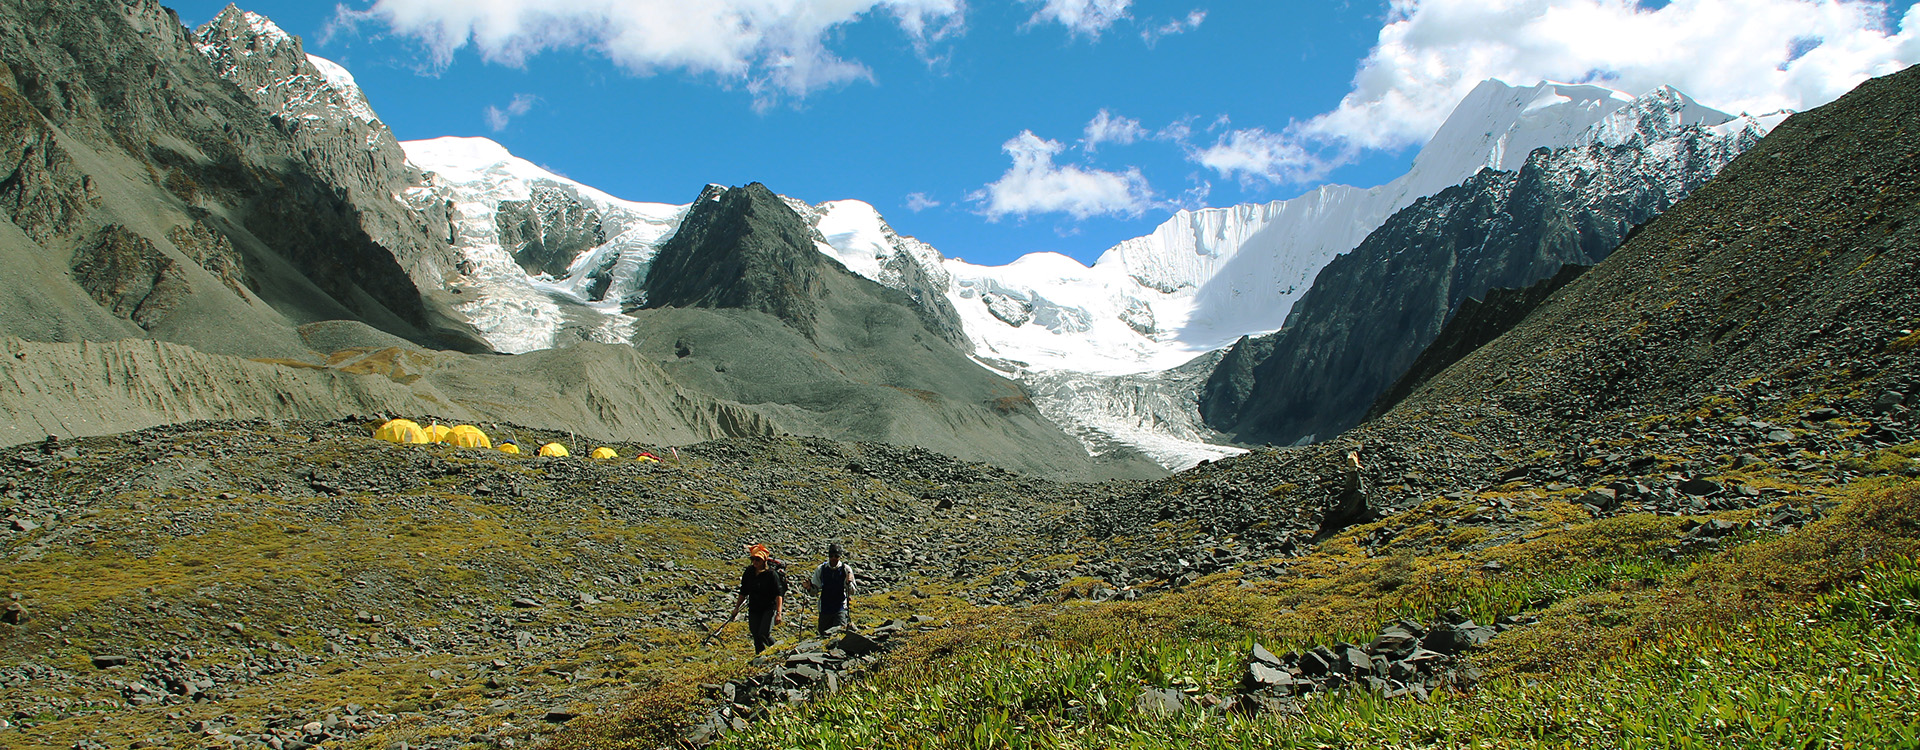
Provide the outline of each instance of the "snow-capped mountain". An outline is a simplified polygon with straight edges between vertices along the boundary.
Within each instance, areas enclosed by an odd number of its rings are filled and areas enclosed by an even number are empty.
[[[1334,256],[1352,249],[1396,210],[1463,180],[1482,168],[1516,170],[1534,148],[1564,146],[1603,136],[1595,129],[1634,98],[1601,86],[1546,83],[1519,88],[1491,79],[1477,86],[1460,104],[1402,177],[1373,189],[1329,184],[1289,200],[1178,212],[1149,235],[1122,242],[1105,252],[1090,268],[1058,254],[1033,254],[1005,266],[985,267],[949,261],[955,302],[981,357],[1016,370],[1070,370],[1114,374],[1165,370],[1247,335],[1275,331],[1318,273]],[[1726,115],[1697,106],[1678,114],[1684,122],[1726,121]]]
[[[1778,118],[1729,117],[1698,104],[1676,90],[1663,86],[1636,99],[1593,126],[1573,145],[1534,152],[1518,170],[1488,170],[1396,213],[1351,251],[1329,263],[1289,315],[1283,330],[1243,348],[1266,353],[1241,357],[1211,377],[1199,406],[1208,424],[1247,442],[1293,443],[1331,436],[1360,422],[1376,398],[1410,367],[1460,305],[1495,288],[1522,288],[1555,275],[1567,264],[1591,266],[1607,258],[1635,226],[1644,224],[1710,180],[1719,170],[1760,140]]]
[[[1277,331],[1327,262],[1355,247],[1396,212],[1488,168],[1515,171],[1538,149],[1660,151],[1679,130],[1698,125],[1730,139],[1734,133],[1764,133],[1773,121],[1730,117],[1664,89],[1639,99],[1601,86],[1546,83],[1522,87],[1486,80],[1464,99],[1401,178],[1374,188],[1327,185],[1286,201],[1177,212],[1149,235],[1118,243],[1089,267],[1060,254],[1036,253],[1002,266],[968,264],[894,230],[871,205],[854,199],[812,204],[785,199],[816,231],[816,247],[855,273],[910,295],[932,328],[972,348],[978,362],[1026,381],[1042,411],[1097,451],[1116,444],[1141,448],[1173,468],[1225,451],[1197,415],[1182,410],[1205,379],[1173,375],[1171,370],[1247,336]],[[687,206],[622,200],[515,157],[500,145],[482,138],[445,138],[401,144],[410,171],[424,176],[398,192],[403,204],[441,220],[452,259],[437,286],[455,293],[457,311],[499,351],[526,352],[583,340],[623,342],[633,335],[633,319],[622,312],[644,302],[640,291],[657,248],[675,232]],[[345,69],[310,57],[267,81],[249,81],[270,107],[317,126],[329,121],[385,132]],[[1636,165],[1596,171],[1601,182],[1663,179]],[[225,25],[276,40],[264,20],[240,14]],[[240,52],[214,38],[202,48],[217,65]],[[409,266],[423,283],[434,275]]]

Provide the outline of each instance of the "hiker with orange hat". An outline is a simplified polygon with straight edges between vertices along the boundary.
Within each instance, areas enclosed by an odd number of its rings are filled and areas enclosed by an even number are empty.
[[[773,644],[772,630],[774,625],[783,623],[784,600],[787,592],[787,582],[783,565],[776,565],[768,548],[760,544],[754,544],[747,548],[749,563],[742,575],[735,604],[727,622],[732,622],[738,615],[743,604],[748,605],[749,627],[753,640],[756,654],[763,652]]]

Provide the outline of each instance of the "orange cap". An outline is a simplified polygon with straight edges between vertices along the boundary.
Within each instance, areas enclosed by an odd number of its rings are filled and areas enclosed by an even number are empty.
[[[761,544],[753,544],[748,549],[748,556],[754,558],[771,559],[771,554],[767,547]]]

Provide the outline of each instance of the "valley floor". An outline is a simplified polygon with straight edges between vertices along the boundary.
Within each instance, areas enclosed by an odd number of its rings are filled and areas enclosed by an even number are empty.
[[[1384,519],[1311,543],[1309,526],[1276,504],[1273,527],[1224,533],[1189,516],[1097,533],[1122,507],[1178,492],[1176,482],[1056,485],[918,450],[793,438],[719,441],[689,448],[661,463],[515,457],[439,446],[395,446],[370,439],[371,423],[201,423],[106,438],[19,446],[4,452],[4,591],[16,605],[0,628],[1,746],[28,748],[180,747],[669,747],[716,704],[710,685],[766,671],[749,661],[741,624],[708,646],[700,640],[730,604],[741,542],[764,541],[804,571],[828,539],[844,540],[869,586],[853,607],[859,625],[920,613],[934,620],[833,695],[750,715],[720,747],[1614,747],[1913,747],[1920,668],[1920,443],[1876,444],[1843,419],[1803,425],[1802,444],[1852,445],[1862,450],[1755,449],[1723,462],[1688,447],[1618,464],[1636,493],[1603,510],[1591,488],[1609,483],[1609,458],[1546,460],[1498,485],[1425,493],[1381,486],[1376,497],[1414,497]],[[1321,686],[1258,699],[1245,680],[1254,643],[1278,653],[1367,642],[1396,620],[1426,623],[1451,611],[1500,633],[1460,655],[1450,683],[1427,700]],[[808,639],[811,601],[795,594],[781,649]],[[1683,422],[1702,435],[1738,435],[1744,426]],[[522,443],[567,437],[529,431]]]

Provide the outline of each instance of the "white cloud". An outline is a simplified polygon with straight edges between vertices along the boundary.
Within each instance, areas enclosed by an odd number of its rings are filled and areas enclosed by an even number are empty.
[[[1023,0],[1030,4],[1042,4],[1041,8],[1032,16],[1030,23],[1058,22],[1074,33],[1095,37],[1119,20],[1127,17],[1132,0]]]
[[[1087,151],[1095,151],[1100,143],[1114,143],[1120,145],[1129,145],[1150,135],[1135,119],[1113,115],[1103,107],[1086,126],[1082,143]]]
[[[1207,15],[1206,11],[1197,9],[1192,11],[1184,18],[1170,20],[1157,26],[1150,25],[1143,29],[1141,33],[1142,38],[1150,48],[1154,46],[1160,38],[1181,34],[1197,29],[1204,21]]]
[[[905,205],[908,210],[914,213],[943,205],[940,201],[933,199],[921,192],[908,193],[905,199]]]
[[[484,116],[490,129],[497,133],[505,130],[512,118],[529,113],[538,99],[533,94],[516,94],[505,110],[491,105],[485,108]]]
[[[1003,145],[1003,150],[1013,158],[1013,165],[1000,179],[969,195],[968,199],[983,204],[980,213],[995,221],[1010,215],[1023,217],[1041,213],[1065,213],[1082,220],[1101,215],[1137,217],[1152,205],[1152,192],[1145,178],[1136,167],[1123,172],[1113,172],[1054,163],[1054,157],[1064,150],[1063,144],[1038,137],[1030,131],[1024,131]]]
[[[1274,133],[1258,130],[1228,132],[1212,147],[1191,152],[1192,159],[1226,175],[1283,181],[1314,179],[1363,149],[1397,149],[1424,143],[1474,84],[1491,77],[1524,86],[1544,80],[1601,83],[1636,95],[1666,83],[1717,109],[1757,113],[1811,108],[1832,100],[1867,78],[1892,73],[1920,60],[1920,5],[1909,9],[1895,31],[1885,4],[1860,0],[1678,0],[1654,9],[1634,0],[1390,0],[1387,18],[1374,48],[1359,66],[1351,90],[1334,109]]]
[[[1273,184],[1303,183],[1318,180],[1336,163],[1309,149],[1302,140],[1288,133],[1273,133],[1257,128],[1227,131],[1212,146],[1190,152],[1189,159],[1224,176],[1238,179],[1243,186],[1258,180]]]
[[[862,64],[839,57],[824,45],[832,29],[884,9],[919,48],[959,31],[966,0],[575,0],[376,0],[365,11],[338,6],[334,24],[343,28],[374,21],[426,44],[438,65],[448,64],[455,52],[471,44],[489,61],[515,65],[544,50],[570,48],[591,48],[638,75],[675,70],[712,75],[752,91],[763,107],[786,97],[802,98],[825,87],[871,78],[871,72]]]

